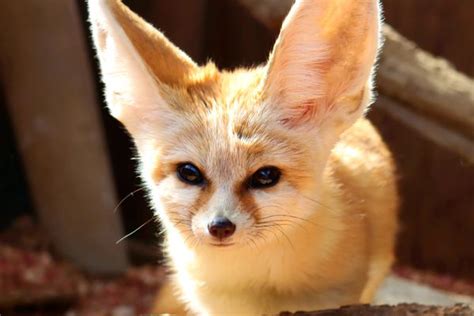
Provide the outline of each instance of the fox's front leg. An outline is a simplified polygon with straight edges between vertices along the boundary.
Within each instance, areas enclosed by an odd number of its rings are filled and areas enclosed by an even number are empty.
[[[152,312],[152,315],[156,314],[159,315],[165,314],[180,315],[186,315],[188,314],[183,303],[178,300],[176,290],[171,280],[168,279],[160,289],[154,304]]]
[[[371,263],[369,273],[369,278],[367,283],[364,289],[360,299],[360,303],[367,304],[373,303],[373,300],[377,291],[380,287],[386,277],[390,272],[393,260],[393,256],[387,256],[386,258],[382,258],[378,260]]]

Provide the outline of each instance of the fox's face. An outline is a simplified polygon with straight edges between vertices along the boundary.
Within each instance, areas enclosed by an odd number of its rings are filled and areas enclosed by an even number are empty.
[[[271,104],[266,104],[258,94],[261,81],[260,70],[233,73],[216,73],[204,89],[208,89],[203,96],[201,88],[194,87],[174,96],[172,101],[185,106],[183,110],[175,110],[173,122],[167,125],[165,135],[159,133],[153,140],[154,145],[142,152],[143,172],[153,199],[162,219],[175,228],[191,243],[201,243],[218,246],[244,244],[276,237],[270,232],[272,225],[284,230],[291,223],[304,220],[312,202],[304,196],[312,196],[317,186],[318,166],[324,165],[324,160],[315,148],[323,149],[315,138],[301,137],[301,132],[290,131],[273,111]]]
[[[371,99],[370,77],[378,46],[379,16],[377,4],[373,1],[326,0],[314,1],[297,1],[284,24],[279,38],[267,64],[258,68],[231,72],[219,71],[212,63],[200,67],[153,28],[115,0],[89,0],[92,28],[106,88],[107,101],[112,114],[124,124],[135,141],[141,162],[141,174],[148,187],[152,202],[167,231],[192,245],[208,247],[248,247],[277,238],[286,238],[318,208],[322,177],[330,153],[339,136],[361,116]]]

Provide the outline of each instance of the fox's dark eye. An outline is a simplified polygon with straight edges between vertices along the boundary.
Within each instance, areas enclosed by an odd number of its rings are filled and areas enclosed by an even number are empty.
[[[201,172],[200,171],[196,166],[190,163],[182,163],[184,164],[179,164],[177,168],[177,174],[179,179],[184,182],[188,184],[195,185],[199,185],[203,183],[204,179]]]
[[[276,185],[279,181],[281,174],[280,170],[277,167],[270,166],[261,168],[254,173],[251,177],[248,185],[252,188],[258,189],[263,188],[267,188]]]

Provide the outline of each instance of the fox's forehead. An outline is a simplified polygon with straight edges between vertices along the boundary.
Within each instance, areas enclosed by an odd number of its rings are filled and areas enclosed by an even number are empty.
[[[202,114],[187,117],[182,124],[169,134],[167,139],[160,140],[162,147],[157,152],[155,168],[168,170],[168,172],[159,172],[164,176],[172,171],[177,164],[185,162],[191,162],[200,168],[209,178],[219,182],[226,181],[240,181],[260,168],[266,166],[275,166],[285,171],[290,170],[296,174],[308,168],[309,154],[301,140],[291,138],[281,130],[253,121],[243,121],[239,118],[234,119],[228,113],[210,111],[204,118]]]
[[[291,165],[291,157],[303,156],[303,152],[297,141],[290,138],[281,131],[272,127],[268,121],[257,122],[259,118],[243,113],[228,112],[212,108],[206,114],[200,113],[188,116],[180,127],[170,136],[169,145],[163,147],[162,159],[172,162],[183,162],[188,161],[197,165],[208,174],[214,177],[230,177],[242,177],[247,173],[266,165],[273,165],[282,166]]]
[[[276,166],[282,169],[291,169],[297,173],[307,167],[309,153],[305,147],[305,143],[290,133],[278,123],[274,113],[263,105],[259,92],[263,68],[257,68],[252,70],[243,69],[231,72],[221,72],[214,75],[203,76],[203,80],[185,89],[175,89],[169,92],[168,101],[176,111],[177,124],[168,131],[166,138],[161,140],[157,166],[172,166],[182,162],[193,162],[209,177],[215,179],[240,180],[264,166]]]
[[[260,67],[249,69],[242,68],[231,71],[219,71],[214,64],[210,63],[181,83],[173,86],[159,85],[160,91],[163,98],[171,108],[177,111],[186,113],[187,112],[205,111],[211,108],[229,112],[235,110],[236,103],[241,110],[251,110],[255,108],[255,104],[260,96],[260,92],[262,89],[263,79],[266,71],[264,67]]]

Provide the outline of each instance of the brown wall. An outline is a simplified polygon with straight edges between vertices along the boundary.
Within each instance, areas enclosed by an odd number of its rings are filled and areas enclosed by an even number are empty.
[[[470,0],[382,0],[384,7],[386,22],[395,27],[399,32],[417,43],[419,46],[435,55],[440,56],[449,60],[460,70],[474,77],[474,1]]]
[[[474,279],[474,166],[463,160],[457,155],[443,148],[422,136],[412,127],[383,111],[383,99],[379,98],[369,115],[369,119],[375,124],[393,154],[398,172],[399,191],[401,196],[400,219],[400,228],[397,245],[397,259],[399,264],[415,266],[415,267]]]

